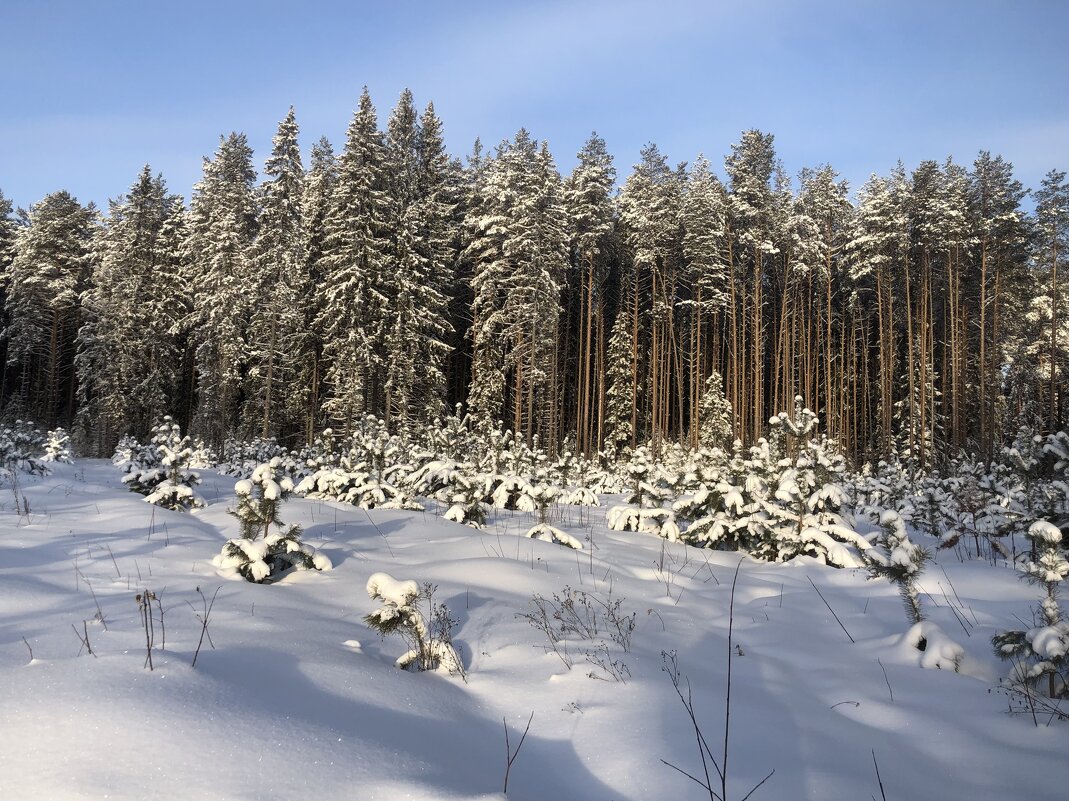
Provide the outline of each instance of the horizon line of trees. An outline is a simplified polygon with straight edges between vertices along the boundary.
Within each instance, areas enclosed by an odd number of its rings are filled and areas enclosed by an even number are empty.
[[[432,103],[420,113],[409,90],[402,94],[383,128],[365,87],[338,155],[324,137],[304,161],[293,108],[280,123],[259,182],[245,134],[223,136],[187,206],[148,166],[104,214],[61,190],[16,213],[0,193],[1,414],[74,429],[84,448],[108,454],[123,434],[144,435],[166,413],[215,446],[228,437],[273,437],[290,444],[309,442],[326,426],[345,434],[371,413],[396,432],[434,425],[459,404],[476,420],[503,424],[548,449],[614,455],[639,443],[675,441],[692,446],[756,441],[772,416],[801,396],[853,461],[906,454],[924,464],[965,449],[989,457],[1023,423],[1051,432],[1065,425],[1066,326],[1062,272],[1069,252],[1069,188],[1064,171],[1051,170],[1034,193],[1035,212],[1022,208],[1027,193],[1004,158],[981,151],[971,166],[931,160],[867,180],[852,203],[847,185],[829,165],[803,169],[793,185],[776,156],[773,135],[750,129],[731,147],[720,179],[705,156],[675,166],[651,143],[617,190],[617,173],[602,138],[592,134],[570,176],[560,176],[548,146],[523,129],[488,153],[478,141],[464,162],[448,154]]]

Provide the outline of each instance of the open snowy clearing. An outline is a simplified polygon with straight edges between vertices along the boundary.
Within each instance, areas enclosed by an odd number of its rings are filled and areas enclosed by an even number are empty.
[[[694,731],[663,667],[662,651],[675,652],[705,736],[718,757],[722,750],[731,578],[741,556],[605,529],[603,509],[566,508],[555,524],[582,541],[583,552],[519,536],[534,524],[529,515],[496,511],[484,533],[443,520],[431,502],[426,512],[367,511],[331,502],[293,499],[281,513],[333,562],[333,571],[294,573],[269,586],[222,578],[210,561],[237,532],[233,479],[203,470],[206,508],[189,514],[158,509],[122,487],[119,472],[106,461],[80,460],[45,478],[19,477],[31,514],[18,515],[9,480],[4,483],[0,523],[0,799],[293,799],[499,799],[506,763],[503,717],[514,749],[532,712],[531,728],[509,774],[509,799],[698,799],[709,795],[660,760],[700,773]],[[1008,667],[993,656],[990,635],[1029,617],[1038,593],[1011,570],[941,552],[922,578],[926,613],[967,651],[959,672],[921,668],[924,655],[902,641],[908,627],[896,589],[859,571],[830,569],[805,558],[782,566],[742,560],[735,597],[728,797],[738,800],[774,769],[753,799],[880,799],[874,751],[887,799],[1064,799],[1069,782],[1069,727],[1034,726],[1029,715],[1007,714],[1009,699],[997,687]],[[393,663],[406,647],[396,636],[382,640],[362,621],[376,607],[364,587],[376,572],[438,585],[437,595],[458,621],[452,634],[467,677],[402,672]],[[547,636],[523,618],[536,594],[550,601],[569,587],[636,615],[629,653],[603,633],[593,640],[570,639],[554,654]],[[145,665],[145,632],[135,596],[147,589],[161,599],[166,631],[156,621],[152,672]],[[191,668],[201,631],[199,588],[209,600],[218,589],[205,643]]]

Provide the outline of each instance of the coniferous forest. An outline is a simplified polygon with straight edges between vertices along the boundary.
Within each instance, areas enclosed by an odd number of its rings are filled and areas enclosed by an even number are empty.
[[[986,151],[969,161],[927,160],[849,188],[829,164],[788,175],[777,158],[773,134],[751,130],[677,165],[651,143],[630,168],[614,164],[601,137],[590,135],[571,174],[561,175],[549,145],[522,128],[512,139],[459,158],[445,151],[443,124],[430,103],[421,112],[407,90],[383,120],[365,89],[339,149],[323,138],[303,154],[292,108],[282,121],[262,166],[240,132],[221,137],[187,203],[147,166],[104,211],[57,190],[18,213],[0,196],[0,260],[3,266],[2,415],[71,429],[82,453],[108,455],[125,434],[143,438],[165,414],[216,448],[229,438],[273,437],[290,447],[310,442],[326,427],[342,435],[371,413],[395,434],[435,427],[458,407],[471,421],[502,425],[530,444],[611,460],[637,446],[750,444],[765,434],[769,419],[801,398],[854,464],[897,455],[927,468],[964,451],[989,458],[1022,427],[1052,432],[1065,425],[1066,316],[1062,311],[1069,236],[1069,189],[1064,172],[1053,170],[1030,191],[1015,179],[1012,164]]]

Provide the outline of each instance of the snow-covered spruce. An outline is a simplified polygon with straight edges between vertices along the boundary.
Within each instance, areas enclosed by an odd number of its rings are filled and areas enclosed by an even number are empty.
[[[940,626],[931,621],[924,620],[914,624],[898,641],[904,656],[920,652],[916,656],[918,665],[923,668],[958,671],[965,656],[965,649],[945,633]]]
[[[448,520],[481,529],[486,524],[486,511],[483,502],[483,483],[475,473],[473,465],[451,459],[431,460],[412,472],[406,481],[416,494],[432,498],[448,506],[444,516]]]
[[[793,419],[784,412],[770,420],[773,436],[772,453],[784,455],[777,462],[779,472],[772,495],[763,505],[769,514],[771,538],[755,556],[783,562],[803,554],[834,566],[852,568],[862,566],[855,552],[862,553],[870,547],[868,542],[845,523],[839,513],[846,497],[841,485],[845,480],[845,464],[843,456],[827,438],[813,436],[819,420],[817,416],[803,405],[802,396],[796,396]]]
[[[14,425],[0,425],[0,467],[32,474],[48,475],[50,471],[43,457],[46,445],[45,436],[33,424],[26,421],[16,420]]]
[[[63,428],[58,428],[48,432],[44,445],[44,453],[41,461],[47,462],[71,464],[73,463],[69,433]]]
[[[386,480],[378,478],[364,471],[349,471],[339,467],[333,467],[319,470],[303,479],[297,486],[295,492],[310,498],[319,498],[339,501],[366,509],[393,509],[422,510],[422,505],[408,497],[402,490]]]
[[[144,495],[147,502],[172,510],[180,510],[204,506],[204,502],[193,489],[200,481],[200,475],[188,468],[193,456],[193,450],[188,436],[183,437],[178,424],[168,416],[153,428],[153,436],[148,446],[143,448],[127,441],[124,448],[129,451],[129,461],[121,461],[117,464],[128,469],[122,480],[129,489]]]
[[[464,675],[462,662],[451,642],[450,634],[454,622],[445,606],[434,602],[435,586],[430,584],[419,585],[415,580],[398,580],[386,573],[380,572],[370,576],[366,586],[369,597],[382,603],[379,608],[366,615],[364,619],[368,626],[378,631],[383,638],[390,634],[399,634],[410,649],[396,660],[396,665],[404,670],[419,671],[443,669],[454,675]],[[420,608],[421,603],[426,604],[427,616]]]
[[[872,576],[886,579],[897,585],[911,625],[924,620],[920,605],[920,597],[917,580],[930,556],[928,552],[911,541],[907,534],[904,521],[896,511],[886,510],[880,515],[879,524],[881,529],[874,546],[863,553],[863,558]]]
[[[610,508],[605,519],[610,530],[623,531],[634,531],[655,534],[673,542],[680,541],[680,533],[673,514],[672,510],[663,508],[643,508],[626,505],[621,505]]]
[[[259,583],[293,569],[304,570],[329,570],[333,565],[325,555],[302,543],[300,526],[292,525],[286,528],[280,518],[280,507],[293,491],[293,481],[287,476],[279,475],[280,459],[276,458],[257,467],[250,478],[237,481],[234,488],[238,498],[238,508],[230,512],[240,521],[242,537],[228,541],[212,562],[216,567],[232,575],[237,575],[249,581]]]
[[[538,517],[538,523],[526,532],[525,536],[530,538],[557,543],[576,550],[584,549],[582,543],[575,537],[549,524],[547,520],[548,507],[564,493],[560,488],[545,482],[546,476],[543,472],[537,477],[541,479],[532,485],[527,484],[527,494],[536,509]]]
[[[1059,586],[1069,575],[1069,562],[1061,548],[1062,534],[1060,529],[1046,520],[1037,520],[1030,526],[1027,535],[1033,544],[1036,558],[1025,560],[1022,566],[1023,575],[1029,582],[1043,586],[1044,594],[1036,610],[1042,623],[1026,631],[1018,630],[1003,631],[991,638],[996,652],[1003,659],[1013,660],[1015,667],[1010,679],[1012,683],[1036,684],[1051,698],[1069,697],[1069,626],[1058,602],[1057,595]],[[1041,681],[1046,675],[1046,682]]]
[[[610,508],[605,516],[609,529],[621,531],[636,531],[656,534],[674,542],[679,540],[680,532],[671,509],[662,508],[662,504],[670,497],[670,491],[667,471],[651,461],[650,452],[644,447],[638,447],[625,467],[631,491],[627,504]]]

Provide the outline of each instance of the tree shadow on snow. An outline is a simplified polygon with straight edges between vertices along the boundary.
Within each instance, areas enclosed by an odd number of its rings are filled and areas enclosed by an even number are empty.
[[[295,656],[267,648],[219,648],[204,663],[203,673],[226,685],[222,696],[244,714],[253,711],[273,719],[280,726],[292,727],[295,722],[311,728],[329,730],[327,738],[320,732],[313,735],[317,742],[342,742],[354,759],[369,761],[388,753],[390,767],[382,772],[383,782],[405,781],[464,794],[486,794],[500,791],[505,759],[502,722],[477,715],[477,704],[459,681],[432,674],[411,674],[354,654],[353,677],[361,683],[353,695],[335,693],[313,681]],[[513,801],[560,798],[576,800],[610,798],[615,794],[583,765],[570,741],[539,738],[537,718],[510,775],[509,798]],[[513,731],[513,748],[522,733],[522,720],[519,731]]]

